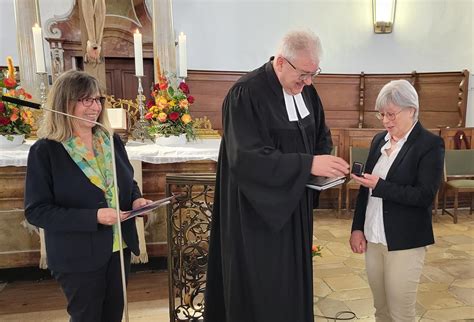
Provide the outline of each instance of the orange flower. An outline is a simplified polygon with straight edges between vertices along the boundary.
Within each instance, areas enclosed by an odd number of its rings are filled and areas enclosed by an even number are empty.
[[[146,113],[144,117],[149,120],[153,118],[153,112],[150,112]]]
[[[167,118],[167,114],[163,112],[160,112],[158,115],[158,120],[161,122],[165,122]]]
[[[183,114],[181,118],[181,120],[182,120],[184,124],[189,124],[187,123],[191,122],[192,119],[190,115],[188,114]]]
[[[13,113],[10,117],[10,119],[12,122],[16,122],[14,121],[18,120],[19,117],[17,113]]]
[[[182,99],[184,100],[180,100],[179,105],[181,108],[187,108],[189,104],[187,99]]]

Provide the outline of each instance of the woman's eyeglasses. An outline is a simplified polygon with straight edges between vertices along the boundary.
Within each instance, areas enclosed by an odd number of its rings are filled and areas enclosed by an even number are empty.
[[[98,104],[99,104],[103,107],[105,103],[105,97],[101,97],[103,96],[99,97],[93,98],[92,97],[88,97],[80,99],[77,100],[82,103],[85,107],[91,107],[94,101]]]
[[[308,73],[303,72],[294,66],[287,58],[283,57],[282,57],[294,70],[300,73],[299,77],[298,78],[303,81],[309,78],[313,78],[317,76],[321,73],[322,69],[320,68],[319,68],[313,73]]]
[[[394,113],[388,112],[384,113],[380,113],[380,112],[375,114],[376,118],[382,121],[385,117],[389,120],[392,121],[396,119],[397,115],[403,111],[403,109],[399,111]]]

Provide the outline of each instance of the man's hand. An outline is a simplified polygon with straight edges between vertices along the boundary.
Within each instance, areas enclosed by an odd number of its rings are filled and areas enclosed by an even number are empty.
[[[316,176],[333,177],[346,176],[349,172],[349,165],[344,159],[330,155],[318,155],[313,157],[313,161],[312,166],[311,173]]]
[[[351,234],[351,236],[349,241],[351,248],[354,253],[358,253],[361,254],[365,252],[367,248],[367,242],[365,238],[364,233],[360,230],[354,230]]]
[[[379,178],[378,176],[366,173],[364,173],[362,177],[357,176],[352,174],[351,177],[358,183],[365,187],[372,189],[374,189],[378,182]]]

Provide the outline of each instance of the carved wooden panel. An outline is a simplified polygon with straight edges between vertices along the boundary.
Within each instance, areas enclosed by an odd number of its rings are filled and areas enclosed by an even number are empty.
[[[195,97],[195,102],[192,107],[191,114],[195,117],[201,117],[206,116],[210,119],[214,129],[221,131],[222,129],[222,103],[228,91],[235,82],[246,73],[240,72],[229,72],[207,71],[188,71],[188,79],[185,81],[189,84],[191,95]]]
[[[116,98],[130,99],[135,100],[137,96],[138,80],[135,74],[134,58],[106,58],[106,73],[107,95],[115,95]],[[142,84],[145,96],[149,99],[151,99],[151,89],[153,85],[153,59],[144,59],[144,76],[142,79]]]
[[[359,100],[357,94],[359,90],[359,75],[341,75],[325,74],[315,78],[314,84],[321,99],[325,111],[326,123],[331,127],[357,127],[358,121]]]

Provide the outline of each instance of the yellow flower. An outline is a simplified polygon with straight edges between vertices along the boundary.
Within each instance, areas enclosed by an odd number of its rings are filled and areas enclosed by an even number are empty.
[[[176,101],[175,100],[171,100],[169,103],[169,106],[172,107],[176,106]]]
[[[187,123],[191,122],[192,119],[190,115],[188,114],[183,114],[181,118],[181,120],[182,120],[184,124],[189,124]]]

